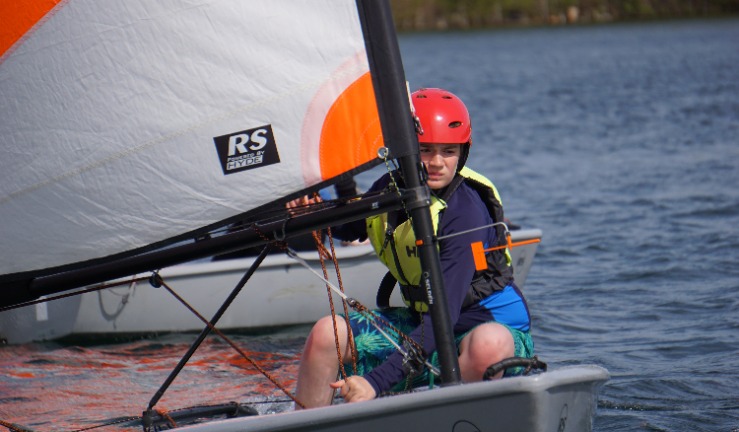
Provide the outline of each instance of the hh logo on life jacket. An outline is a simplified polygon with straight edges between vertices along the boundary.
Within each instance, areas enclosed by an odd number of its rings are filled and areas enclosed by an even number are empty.
[[[410,246],[406,246],[406,252],[408,257],[417,257],[417,249],[415,246],[411,247]]]
[[[265,125],[259,127],[213,138],[224,174],[230,174],[281,162],[280,161],[271,125]]]

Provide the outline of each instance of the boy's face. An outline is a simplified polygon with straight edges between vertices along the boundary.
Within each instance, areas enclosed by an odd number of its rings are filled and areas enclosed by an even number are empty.
[[[428,173],[428,186],[434,190],[440,189],[448,185],[454,177],[461,153],[461,144],[420,144],[420,153],[421,159]]]

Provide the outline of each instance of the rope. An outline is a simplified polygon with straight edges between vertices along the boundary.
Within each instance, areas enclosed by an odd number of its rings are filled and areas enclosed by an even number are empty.
[[[331,314],[335,345],[340,373],[342,377],[348,377],[344,366],[343,355],[341,351],[341,346],[338,331],[335,308],[331,291],[331,287],[327,284],[326,286],[329,306]],[[328,234],[331,251],[330,256],[333,262],[337,277],[340,293],[345,293],[336,257],[334,244],[329,228],[329,234]],[[356,348],[354,344],[352,332],[348,320],[345,320],[347,331],[347,336],[351,351],[353,370],[355,374],[357,373],[356,358]],[[324,276],[324,280],[328,280],[328,274],[324,260],[324,256],[321,252],[322,248],[327,253],[325,246],[321,243],[319,238],[315,238],[319,253],[319,257]],[[344,311],[344,315],[348,316],[347,302],[342,296],[342,306]]]
[[[357,360],[358,355],[356,345],[351,327],[349,321],[345,320],[346,324],[349,346],[352,358],[352,367],[354,375],[358,375]],[[329,242],[331,248],[333,260],[339,286],[342,292],[344,292],[343,282],[341,277],[341,273],[339,267],[338,260],[335,253],[335,247],[330,227],[327,229]],[[344,316],[348,317],[349,315],[348,305],[346,301],[342,301],[342,304],[344,312]],[[332,316],[335,323],[335,316]],[[332,306],[332,313],[333,315],[333,304]]]
[[[418,355],[425,357],[426,354],[420,344],[388,322],[374,313],[369,309],[354,299],[350,304],[357,312],[361,313],[366,317],[370,319],[370,323],[407,359],[412,358]],[[404,348],[399,344],[382,329],[378,323],[392,330],[409,348]],[[440,372],[437,368],[425,359],[418,358],[417,360],[427,366],[432,374],[439,376]]]
[[[0,426],[3,426],[9,429],[10,431],[15,432],[34,432],[33,430],[17,424],[11,423],[1,420],[0,421]]]
[[[298,257],[296,252],[288,247],[286,248],[288,255],[296,260],[323,280],[326,285],[329,308],[331,313],[335,344],[338,362],[341,376],[346,377],[347,375],[344,366],[343,356],[339,337],[336,316],[336,312],[333,299],[332,290],[336,292],[341,298],[344,315],[348,316],[347,298],[344,288],[339,265],[336,255],[335,245],[332,236],[330,227],[327,227],[327,236],[329,241],[330,251],[326,249],[326,247],[322,240],[321,231],[313,231],[313,236],[323,274],[323,278],[310,268],[310,267],[302,258]],[[289,212],[293,214],[306,212],[307,209],[316,204],[324,202],[318,193],[314,193],[313,200],[301,199],[301,206],[289,206]],[[352,365],[354,374],[357,374],[357,354],[356,347],[349,322],[345,319],[348,337],[348,342],[352,358]],[[332,285],[328,280],[328,272],[325,261],[326,259],[330,259],[333,263],[338,283],[338,288]]]
[[[304,407],[290,392],[256,362],[245,353],[232,341],[224,334],[193,308],[168,285],[165,281],[161,280],[162,286],[195,315],[209,327],[211,331],[215,332],[219,336],[244,358],[248,362],[264,376],[297,404],[302,407]]]
[[[166,411],[158,409],[157,409],[154,411],[158,414],[168,422],[171,427],[176,428],[177,424],[174,420]]]
[[[343,357],[341,350],[335,311],[331,289],[328,283],[326,284],[327,290],[328,302],[330,307],[336,352],[341,375],[345,377],[346,375],[343,362]],[[327,257],[328,251],[325,250],[325,247],[321,241],[320,236],[316,236],[314,231],[314,238],[318,253],[324,281],[328,281],[328,274],[324,259]],[[339,289],[341,293],[344,293],[343,286],[339,280]],[[333,248],[333,243],[331,243],[332,247],[332,258],[335,262],[335,254]],[[342,297],[342,303],[345,303]]]
[[[370,319],[373,326],[375,326],[402,354],[406,351],[401,347],[376,324],[377,321],[386,327],[392,330],[407,343],[417,350],[422,351],[421,345],[395,327],[385,320],[378,316],[356,299],[350,298],[341,290],[326,279],[313,270],[305,260],[297,255],[294,250],[288,248],[288,255],[293,258],[319,278],[335,293],[341,297],[352,309]]]

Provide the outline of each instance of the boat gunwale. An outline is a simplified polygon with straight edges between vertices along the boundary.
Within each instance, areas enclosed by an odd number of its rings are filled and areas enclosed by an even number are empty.
[[[307,410],[290,411],[274,414],[214,421],[198,425],[180,427],[184,431],[221,432],[242,431],[246,428],[251,431],[265,431],[272,430],[279,425],[280,429],[291,430],[313,426],[328,426],[333,423],[348,422],[354,423],[380,415],[385,416],[404,413],[417,408],[431,408],[463,403],[473,400],[489,399],[499,396],[550,394],[556,388],[577,385],[583,385],[590,388],[602,386],[610,377],[609,371],[600,366],[588,364],[565,366],[552,371],[523,376],[511,377],[500,380],[466,383],[380,398],[357,403],[339,404]]]

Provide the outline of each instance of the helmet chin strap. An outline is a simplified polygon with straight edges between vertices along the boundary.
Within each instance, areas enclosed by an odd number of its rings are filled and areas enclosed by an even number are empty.
[[[464,166],[469,155],[471,144],[471,142],[469,143],[462,144],[460,155],[457,165],[456,172],[457,172],[461,171]]]

